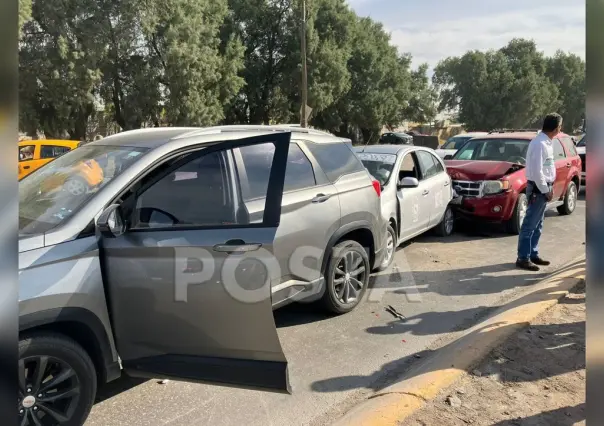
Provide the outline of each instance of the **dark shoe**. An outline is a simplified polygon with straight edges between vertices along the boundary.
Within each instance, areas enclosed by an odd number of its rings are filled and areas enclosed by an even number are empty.
[[[516,262],[516,266],[521,269],[523,269],[531,271],[538,271],[541,269],[540,268],[529,260],[522,260],[518,259]]]
[[[538,257],[531,258],[531,262],[537,265],[546,266],[550,265],[551,262],[543,259],[537,256]]]

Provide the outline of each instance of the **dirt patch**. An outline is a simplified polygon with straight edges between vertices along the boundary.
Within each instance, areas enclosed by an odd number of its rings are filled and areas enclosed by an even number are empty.
[[[466,425],[519,426],[564,426],[585,425],[585,288],[583,283],[552,308],[535,319],[528,328],[514,336],[487,357],[471,374],[467,374],[453,386],[443,392],[415,415],[400,424],[400,426]]]

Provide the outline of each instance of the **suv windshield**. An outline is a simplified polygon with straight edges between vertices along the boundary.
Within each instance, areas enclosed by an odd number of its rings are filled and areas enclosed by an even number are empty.
[[[19,231],[21,235],[43,233],[59,225],[91,199],[97,191],[144,154],[148,149],[131,147],[96,145],[89,145],[80,147],[61,156],[22,179],[19,184]]]
[[[375,179],[379,181],[381,185],[385,185],[388,181],[393,169],[397,156],[394,154],[383,154],[363,152],[358,152],[357,154],[364,166]]]
[[[449,138],[442,147],[441,149],[459,149],[464,143],[473,138],[470,136],[456,136]]]
[[[471,160],[494,161],[505,161],[524,165],[526,161],[526,155],[530,140],[516,139],[471,139],[457,151],[453,157],[454,160]]]

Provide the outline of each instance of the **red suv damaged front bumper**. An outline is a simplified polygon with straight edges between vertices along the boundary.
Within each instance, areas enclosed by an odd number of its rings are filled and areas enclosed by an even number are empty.
[[[482,220],[492,222],[503,222],[509,220],[512,216],[515,206],[517,200],[518,194],[513,191],[507,191],[499,194],[489,195],[480,197],[474,196],[470,197],[466,196],[458,196],[454,197],[450,204],[454,209],[458,217],[470,219]]]

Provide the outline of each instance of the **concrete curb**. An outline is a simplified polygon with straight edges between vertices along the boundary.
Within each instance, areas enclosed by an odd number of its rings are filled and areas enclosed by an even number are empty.
[[[569,263],[532,287],[532,291],[509,302],[501,307],[485,320],[466,331],[461,337],[440,349],[423,363],[406,373],[399,382],[379,392],[356,406],[333,424],[333,426],[393,426],[407,418],[440,392],[451,385],[508,338],[516,332],[527,325],[540,314],[554,305],[585,277],[585,254]]]

